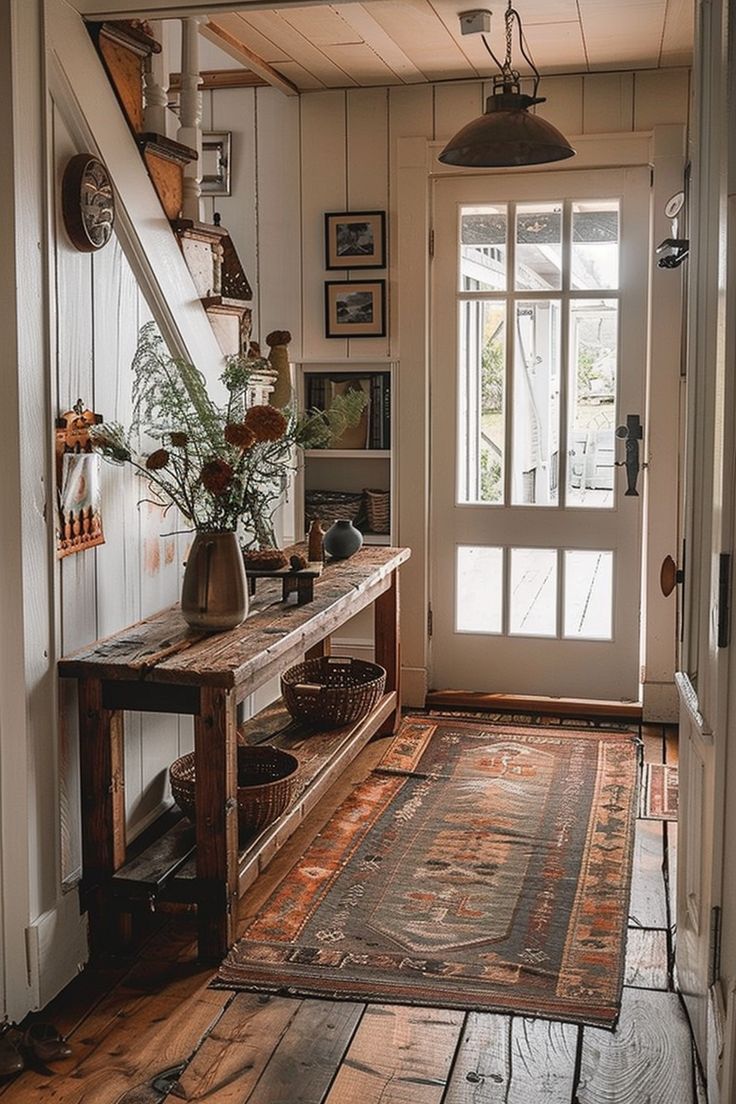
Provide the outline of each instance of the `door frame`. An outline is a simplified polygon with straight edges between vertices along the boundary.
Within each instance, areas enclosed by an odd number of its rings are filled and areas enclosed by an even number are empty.
[[[666,555],[678,556],[677,510],[678,490],[673,474],[677,471],[682,285],[676,271],[657,269],[654,245],[672,232],[663,210],[667,199],[681,188],[686,160],[685,126],[673,123],[647,131],[573,137],[578,156],[567,164],[571,171],[649,165],[653,171],[653,210],[650,271],[649,344],[643,459],[648,465],[647,492],[644,499],[642,608],[645,612],[642,647],[645,720],[676,721],[679,703],[674,682],[676,642],[675,598],[663,599],[659,590],[659,566]],[[406,703],[423,705],[428,683],[430,591],[429,583],[430,355],[431,182],[438,176],[482,174],[488,170],[459,170],[437,162],[442,143],[422,138],[400,138],[397,150],[397,279],[392,289],[392,307],[401,311],[401,350],[397,350],[399,405],[397,475],[399,543],[411,546],[413,554],[402,574],[402,639]],[[493,170],[494,175],[517,171]],[[546,165],[528,171],[546,171]]]
[[[529,696],[591,698],[638,703],[640,699],[640,577],[645,474],[638,497],[627,496],[624,472],[616,473],[611,504],[603,510],[567,500],[570,477],[570,365],[572,332],[567,314],[576,302],[616,302],[616,405],[606,412],[620,424],[629,412],[644,416],[647,350],[647,313],[639,309],[650,293],[647,266],[651,197],[648,167],[568,171],[562,166],[550,166],[544,175],[518,172],[503,179],[442,177],[434,181],[433,193],[436,241],[433,286],[434,429],[432,456],[439,460],[431,489],[430,518],[434,626],[431,677],[433,687]],[[459,383],[456,365],[462,327],[457,309],[469,303],[501,303],[507,312],[505,342],[505,501],[493,505],[465,498],[457,488],[458,447],[466,432],[459,428]],[[461,291],[457,276],[459,211],[487,203],[512,204],[507,217],[513,226],[513,203],[528,205],[563,201],[563,278],[558,289],[519,290],[512,274],[506,291]],[[557,440],[547,447],[558,452],[559,497],[552,503],[525,505],[511,491],[516,452],[518,360],[513,351],[516,310],[531,302],[558,303],[560,329]],[[539,548],[554,553],[558,630],[547,636],[533,632],[514,634],[509,624],[493,632],[457,630],[454,619],[459,583],[449,565],[462,545],[502,547],[505,618],[512,616],[510,565],[513,548]],[[575,200],[617,199],[620,206],[620,276],[615,289],[579,289],[572,286],[571,213]],[[567,550],[610,550],[612,619],[609,639],[568,637],[563,629],[563,609],[569,581],[562,561]],[[513,268],[512,236],[508,247]]]

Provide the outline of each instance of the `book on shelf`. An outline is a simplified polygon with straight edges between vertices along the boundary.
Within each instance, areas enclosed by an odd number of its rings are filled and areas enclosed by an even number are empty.
[[[349,390],[362,390],[368,399],[358,426],[350,427],[339,438],[335,438],[328,447],[332,449],[365,449],[386,450],[391,448],[391,377],[389,372],[378,372],[365,376],[359,376],[355,373],[305,373],[305,405],[307,409],[327,410],[335,397]]]

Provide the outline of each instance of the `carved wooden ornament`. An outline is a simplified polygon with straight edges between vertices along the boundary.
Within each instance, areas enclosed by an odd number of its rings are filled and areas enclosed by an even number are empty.
[[[56,422],[56,444],[57,482],[59,503],[57,525],[57,554],[59,558],[104,543],[101,514],[100,456],[92,451],[89,426],[103,422],[102,416],[85,409],[81,399]]]
[[[104,247],[112,237],[115,217],[115,203],[111,179],[104,164],[91,154],[83,153],[71,158],[65,170],[62,182],[62,210],[65,227],[70,240],[77,250],[84,252],[94,252]]]

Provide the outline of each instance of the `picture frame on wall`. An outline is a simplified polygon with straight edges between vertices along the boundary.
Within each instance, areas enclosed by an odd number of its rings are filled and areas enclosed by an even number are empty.
[[[326,338],[386,337],[386,280],[365,281],[328,281],[325,285],[325,298]]]
[[[201,166],[202,170],[201,187],[201,195],[224,196],[231,196],[231,162],[232,136],[231,132],[225,132],[203,131],[202,136],[202,147]]]
[[[330,270],[368,268],[381,269],[386,267],[386,218],[384,210],[383,211],[330,213],[325,214],[325,232],[326,268]]]

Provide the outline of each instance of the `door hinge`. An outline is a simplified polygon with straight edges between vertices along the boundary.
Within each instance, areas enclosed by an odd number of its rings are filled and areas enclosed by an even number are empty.
[[[427,612],[427,632],[428,638],[432,638],[433,634],[433,611],[431,605],[428,605]]]
[[[715,984],[720,977],[721,957],[721,937],[722,911],[720,905],[711,907],[710,930],[709,971],[709,987]]]
[[[718,602],[718,615],[717,644],[718,648],[728,647],[730,640],[730,601],[731,579],[731,553],[721,553],[719,557]]]
[[[433,259],[435,252],[435,233],[434,228],[430,228],[428,236],[428,249],[429,257]]]

